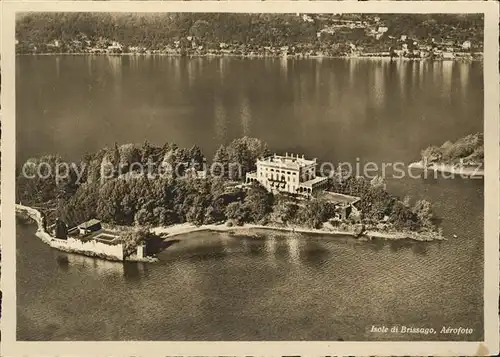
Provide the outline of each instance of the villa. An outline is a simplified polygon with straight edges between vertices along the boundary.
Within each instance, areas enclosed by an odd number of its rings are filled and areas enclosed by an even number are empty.
[[[283,192],[297,195],[304,198],[310,198],[314,195],[335,204],[336,208],[336,214],[339,219],[344,219],[359,216],[360,212],[356,206],[361,198],[353,196],[327,191],[328,177],[322,177],[316,176],[317,159],[306,159],[304,155],[300,156],[286,153],[283,157],[276,154],[257,160],[256,164],[257,170],[246,174],[245,184],[257,182],[272,193],[276,193]]]
[[[321,191],[325,189],[327,184],[327,177],[317,177],[316,174],[317,159],[305,159],[303,154],[301,157],[286,153],[284,157],[276,154],[257,160],[256,164],[257,170],[246,174],[246,183],[258,182],[269,191],[273,193],[284,192],[310,197],[313,193]]]

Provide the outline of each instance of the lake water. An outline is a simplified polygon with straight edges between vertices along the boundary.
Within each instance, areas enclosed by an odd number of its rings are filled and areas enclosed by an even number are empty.
[[[311,236],[299,238],[272,236],[259,239],[199,232],[162,253],[158,264],[113,263],[51,250],[34,236],[34,227],[17,224],[17,264],[18,340],[373,340],[481,340],[483,336],[483,180],[457,179],[404,179],[387,181],[392,193],[432,200],[448,241],[431,243],[403,242],[359,242],[353,239]],[[161,57],[22,56],[17,58],[17,162],[46,153],[58,153],[68,160],[77,160],[85,153],[118,143],[149,141],[158,145],[171,140],[182,146],[199,145],[210,158],[218,145],[247,134],[267,141],[272,151],[301,153],[327,161],[408,162],[418,157],[421,148],[482,130],[483,106],[482,63],[395,62],[374,60],[187,59]],[[468,336],[379,334],[369,332],[373,324],[391,326],[396,324],[417,327],[471,327],[475,331]]]

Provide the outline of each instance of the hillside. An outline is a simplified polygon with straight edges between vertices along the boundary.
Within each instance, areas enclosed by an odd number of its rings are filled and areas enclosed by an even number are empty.
[[[281,50],[285,47],[288,53],[321,52],[330,55],[341,55],[353,50],[376,53],[402,49],[436,48],[445,51],[454,49],[481,53],[483,46],[483,20],[481,15],[415,14],[291,14],[175,13],[149,14],[79,13],[34,13],[18,16],[16,29],[17,53],[72,53],[93,51],[110,48],[117,52],[151,51],[168,49],[180,49],[186,53],[231,50],[245,53]]]

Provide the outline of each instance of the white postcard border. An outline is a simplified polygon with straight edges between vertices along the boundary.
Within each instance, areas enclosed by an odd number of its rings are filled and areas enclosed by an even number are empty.
[[[161,2],[154,1],[32,2],[18,2],[2,0],[2,54],[1,58],[2,82],[2,154],[1,187],[2,209],[1,213],[2,265],[3,271],[1,284],[3,295],[2,322],[2,354],[6,356],[106,356],[227,355],[281,356],[286,355],[421,355],[461,356],[470,355],[498,355],[499,345],[498,306],[499,286],[499,219],[500,215],[499,164],[499,135],[500,131],[498,57],[499,49],[498,2],[436,1],[406,1],[402,2],[380,1],[373,2],[245,1],[183,1]],[[485,177],[484,308],[485,329],[483,342],[286,342],[138,342],[134,341],[90,342],[16,342],[15,257],[16,253],[15,230],[15,121],[15,13],[27,11],[87,12],[236,12],[319,13],[323,12],[350,13],[484,13],[485,22],[484,61],[484,78],[485,106],[484,113]]]

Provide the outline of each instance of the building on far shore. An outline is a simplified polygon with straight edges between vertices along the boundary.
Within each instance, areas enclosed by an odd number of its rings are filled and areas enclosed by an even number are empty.
[[[286,153],[284,157],[276,154],[256,160],[257,171],[246,174],[246,183],[258,182],[269,191],[274,193],[281,192],[285,192],[310,197],[313,193],[324,190],[327,184],[328,177],[317,177],[316,174],[317,159],[305,159],[303,154],[301,157]]]
[[[451,60],[455,59],[455,56],[453,52],[443,52],[442,55],[442,59],[445,60]]]

